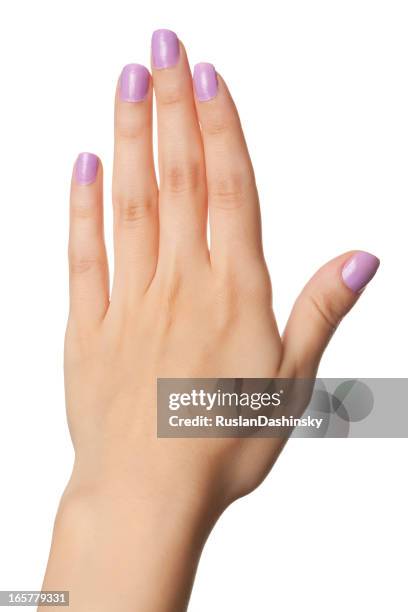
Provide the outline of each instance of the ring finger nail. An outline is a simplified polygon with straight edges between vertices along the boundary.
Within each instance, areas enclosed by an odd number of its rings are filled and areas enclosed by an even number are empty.
[[[155,30],[152,36],[152,59],[154,67],[157,69],[169,68],[176,65],[178,61],[180,52],[179,47],[179,41],[177,35],[170,30],[165,29]]]
[[[196,95],[199,101],[207,101],[215,97],[218,91],[218,82],[216,72],[214,66],[209,63],[200,63],[195,66],[193,78]]]
[[[139,64],[128,64],[123,69],[120,78],[120,97],[123,102],[138,102],[144,100],[148,92],[150,76],[149,71],[143,66]]]

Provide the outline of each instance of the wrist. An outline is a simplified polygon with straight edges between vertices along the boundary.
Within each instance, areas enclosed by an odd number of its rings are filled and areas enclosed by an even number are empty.
[[[91,609],[96,606],[101,611],[119,609],[117,598],[120,593],[127,593],[128,601],[120,609],[127,610],[142,609],[147,612],[171,612],[182,610],[186,607],[202,548],[216,519],[204,506],[192,497],[176,491],[170,496],[164,491],[157,491],[153,496],[150,491],[127,488],[123,481],[115,486],[106,483],[96,488],[79,487],[74,478],[70,482],[62,498],[55,526],[50,566],[47,572],[45,588],[64,588],[71,591],[71,605],[74,612]],[[60,585],[57,578],[62,575],[67,578],[64,585]],[[53,556],[59,560],[57,565],[52,563]]]
[[[126,518],[126,527],[131,529],[139,520],[152,525],[159,524],[163,530],[174,525],[174,521],[185,526],[185,531],[199,533],[208,534],[222,512],[220,505],[211,500],[211,496],[202,488],[197,489],[192,486],[190,491],[183,487],[174,487],[170,489],[160,483],[150,483],[148,487],[141,487],[123,480],[119,482],[105,482],[89,487],[85,485],[80,485],[71,479],[64,492],[59,506],[58,517],[74,526],[88,522],[93,524],[96,520],[110,522],[113,529],[116,521],[120,525],[120,518]]]

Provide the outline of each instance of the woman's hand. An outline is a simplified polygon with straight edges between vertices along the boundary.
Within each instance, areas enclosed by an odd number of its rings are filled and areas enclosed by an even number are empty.
[[[79,156],[73,172],[69,250],[71,307],[66,338],[65,362],[68,421],[75,449],[75,466],[58,515],[45,588],[71,590],[71,610],[177,611],[185,608],[200,550],[215,520],[230,502],[256,488],[272,466],[283,443],[276,439],[158,439],[156,435],[156,378],[161,377],[266,377],[314,377],[324,349],[336,327],[378,268],[378,259],[365,252],[350,252],[336,258],[319,270],[297,299],[282,339],[279,334],[272,310],[270,282],[262,250],[260,216],[256,185],[238,114],[224,82],[210,64],[197,64],[192,82],[185,49],[173,32],[161,30],[154,33],[152,44],[153,80],[145,67],[134,64],[123,68],[116,94],[113,190],[115,265],[111,295],[103,233],[102,164],[96,156],[86,152]],[[152,143],[152,88],[156,93],[160,190],[156,184]],[[207,243],[207,218],[210,226],[211,246]]]

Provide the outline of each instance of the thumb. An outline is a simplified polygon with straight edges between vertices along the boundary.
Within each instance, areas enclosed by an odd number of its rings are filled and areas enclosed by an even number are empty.
[[[282,371],[295,372],[296,377],[305,377],[314,376],[317,370],[320,359],[330,339],[341,320],[355,304],[364,288],[374,276],[379,266],[380,260],[370,253],[359,251],[353,251],[344,254],[332,260],[326,264],[316,273],[305,287],[296,301],[286,327],[283,337],[283,358]]]

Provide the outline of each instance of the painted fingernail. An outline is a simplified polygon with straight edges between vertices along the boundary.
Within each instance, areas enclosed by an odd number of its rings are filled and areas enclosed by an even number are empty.
[[[159,29],[154,32],[152,36],[152,59],[154,67],[158,69],[169,68],[175,66],[178,62],[180,50],[179,49],[179,41],[177,36],[173,31],[165,29]]]
[[[81,185],[87,185],[93,183],[95,180],[97,175],[99,160],[97,156],[91,153],[84,152],[79,154],[75,164],[75,171],[74,171],[76,182]]]
[[[342,278],[347,287],[356,293],[360,292],[369,282],[374,276],[380,264],[380,260],[375,256],[366,252],[358,252],[351,257],[345,264],[342,271]]]
[[[194,70],[193,79],[196,95],[199,101],[207,101],[215,97],[218,91],[218,82],[216,72],[214,66],[209,63],[200,63],[195,65]]]
[[[120,97],[122,101],[129,102],[138,102],[144,100],[148,92],[150,76],[149,72],[143,65],[137,64],[128,64],[123,69],[120,78]]]

